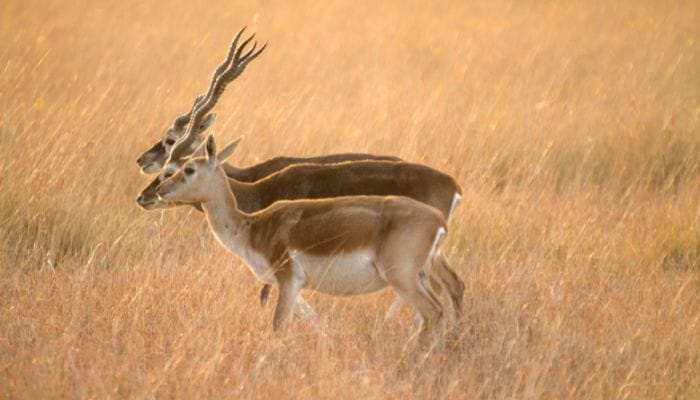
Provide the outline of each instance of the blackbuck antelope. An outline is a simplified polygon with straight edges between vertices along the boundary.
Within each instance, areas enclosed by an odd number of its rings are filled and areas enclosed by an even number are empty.
[[[242,182],[254,182],[290,165],[304,163],[327,164],[359,160],[375,160],[400,161],[398,157],[360,153],[342,153],[336,154],[308,157],[294,157],[284,156],[276,157],[255,165],[241,168],[228,164],[223,165],[225,171],[228,176]],[[234,38],[224,62],[218,66],[213,75],[207,97],[210,103],[209,110],[213,107],[223,93],[227,84],[240,75],[248,64],[261,54],[266,45],[254,53],[255,46],[243,55],[242,50],[254,38],[254,34],[246,40],[238,48],[238,42],[245,29],[244,27]],[[167,130],[162,140],[157,142],[136,160],[143,174],[154,174],[161,170],[171,155],[173,147],[178,140],[182,139],[191,120],[191,111],[174,119],[173,123]],[[180,146],[182,152],[190,154],[200,145],[203,132],[207,130],[214,122],[217,114],[212,112],[204,115],[196,127],[192,131],[195,135],[186,142],[187,146]],[[205,100],[205,96],[198,96],[193,104],[197,104]]]
[[[434,206],[440,210],[446,219],[450,217],[460,198],[461,190],[455,181],[449,176],[421,165],[405,163],[383,162],[360,162],[335,165],[301,165],[289,167],[266,178],[260,179],[293,163],[309,161],[328,163],[358,159],[399,160],[394,157],[350,153],[308,159],[279,157],[250,168],[236,168],[224,163],[223,168],[226,174],[237,179],[230,179],[229,184],[237,199],[239,207],[245,212],[254,212],[263,209],[277,200],[333,197],[353,195],[405,195]],[[160,174],[141,194],[138,199],[139,204],[146,209],[159,208],[172,205],[157,198],[156,189],[163,180],[171,175],[194,154],[199,154],[194,150],[200,142],[201,133],[213,123],[215,114],[207,114],[215,105],[228,83],[240,75],[247,64],[260,54],[263,49],[254,54],[254,48],[241,57],[242,51],[252,38],[247,39],[241,46],[236,46],[242,30],[234,40],[224,63],[217,68],[206,96],[198,96],[190,112],[176,119],[163,141],[159,142],[138,160],[146,173],[163,166]],[[446,290],[455,311],[459,313],[464,285],[440,254],[440,261],[432,276]],[[269,292],[270,286],[266,284],[261,292],[261,300],[264,304]],[[300,311],[311,309],[300,297]]]
[[[444,258],[440,256],[440,246],[446,233],[446,222],[439,210],[407,197],[391,196],[358,196],[311,200],[280,201],[251,215],[240,210],[220,162],[235,149],[237,141],[218,154],[213,137],[209,137],[205,143],[204,156],[191,158],[176,172],[163,181],[156,189],[158,196],[169,202],[200,203],[210,227],[219,242],[244,260],[258,278],[277,287],[279,291],[272,328],[279,329],[292,310],[301,290],[307,289],[338,296],[369,293],[390,286],[422,315],[421,338],[425,338],[443,317],[443,307],[428,283],[427,275],[432,269],[448,267]]]

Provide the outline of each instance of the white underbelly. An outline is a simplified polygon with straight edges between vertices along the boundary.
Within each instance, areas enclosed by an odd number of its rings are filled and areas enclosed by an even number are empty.
[[[289,254],[295,273],[304,277],[304,288],[338,296],[370,293],[384,288],[388,285],[374,266],[374,253],[365,249],[341,254],[329,256],[310,255],[295,250]]]

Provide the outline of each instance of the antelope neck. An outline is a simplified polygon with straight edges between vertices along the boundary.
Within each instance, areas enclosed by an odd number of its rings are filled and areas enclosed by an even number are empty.
[[[247,231],[248,224],[246,222],[247,216],[238,209],[237,203],[233,193],[223,172],[220,169],[221,174],[217,174],[218,178],[212,185],[215,189],[213,194],[208,200],[201,203],[204,212],[208,222],[218,239],[225,243],[230,243],[231,240],[239,241]]]

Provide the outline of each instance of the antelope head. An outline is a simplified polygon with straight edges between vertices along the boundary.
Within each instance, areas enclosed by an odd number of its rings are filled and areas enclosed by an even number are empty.
[[[141,169],[141,172],[145,174],[153,174],[159,172],[164,165],[176,142],[183,137],[191,116],[191,111],[176,118],[170,127],[167,129],[163,139],[157,142],[137,159],[137,163]],[[200,132],[206,131],[215,121],[216,117],[216,113],[210,113],[204,117],[197,130]],[[195,100],[195,104],[204,98],[200,95]]]
[[[263,52],[267,45],[266,43],[256,52],[257,43],[253,44],[252,48],[244,52],[247,45],[251,42],[255,35],[251,36],[238,46],[239,39],[245,28],[237,34],[232,43],[225,61],[216,69],[207,94],[196,99],[190,112],[176,119],[174,124],[168,131],[163,141],[157,143],[139,158],[138,162],[144,173],[159,172],[158,176],[137,196],[137,203],[146,210],[171,207],[176,204],[168,204],[157,197],[155,189],[160,183],[174,174],[188,159],[204,154],[201,147],[202,133],[214,122],[215,114],[210,112],[216,104],[230,82],[237,78],[244,70],[246,66]],[[177,140],[173,142],[176,136]]]
[[[245,29],[244,27],[233,40],[226,58],[222,64],[218,66],[213,75],[208,92],[205,96],[198,96],[189,112],[176,118],[166,132],[162,140],[157,142],[137,159],[137,163],[141,169],[141,173],[152,174],[162,170],[170,160],[190,155],[198,146],[201,142],[201,133],[205,131],[212,125],[216,118],[216,113],[209,113],[223,93],[228,83],[237,78],[244,70],[247,65],[262,53],[268,44],[264,44],[256,53],[257,43],[254,43],[252,48],[243,53],[247,45],[253,40],[255,34],[245,40],[239,47],[238,42]],[[200,111],[193,116],[195,110]],[[172,156],[177,146],[177,152]]]
[[[209,136],[206,142],[202,144],[204,156],[191,157],[184,162],[181,168],[161,181],[155,188],[156,195],[161,199],[170,203],[183,203],[188,204],[205,202],[211,199],[219,188],[223,187],[228,188],[225,173],[219,168],[220,164],[232,154],[242,139],[241,136],[225,147],[221,152],[217,153],[216,145],[213,136]]]

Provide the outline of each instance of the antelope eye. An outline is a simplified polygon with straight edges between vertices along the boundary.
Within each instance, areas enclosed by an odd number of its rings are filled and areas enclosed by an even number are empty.
[[[187,167],[184,169],[184,173],[187,175],[192,175],[195,171],[195,169],[191,167]]]
[[[167,140],[165,141],[166,145],[172,146],[175,142],[175,140],[170,138],[169,139],[165,139]]]
[[[167,179],[173,175],[173,172],[171,171],[166,171],[164,175],[164,179]]]

